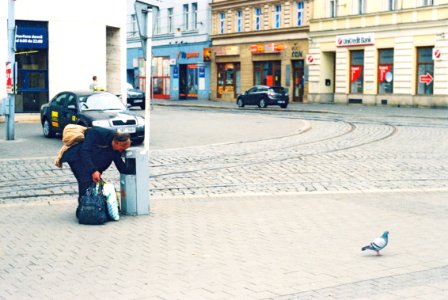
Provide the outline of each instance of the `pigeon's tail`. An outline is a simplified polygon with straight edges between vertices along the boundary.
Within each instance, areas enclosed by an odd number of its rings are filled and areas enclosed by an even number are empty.
[[[365,246],[361,248],[362,251],[369,250],[375,250],[369,245],[367,246]]]

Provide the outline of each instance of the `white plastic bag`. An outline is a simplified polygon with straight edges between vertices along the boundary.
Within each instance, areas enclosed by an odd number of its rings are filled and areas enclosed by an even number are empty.
[[[103,194],[106,196],[107,200],[107,208],[109,216],[112,220],[117,221],[118,221],[120,217],[119,214],[117,197],[114,185],[113,184],[108,182],[104,182],[103,189]]]

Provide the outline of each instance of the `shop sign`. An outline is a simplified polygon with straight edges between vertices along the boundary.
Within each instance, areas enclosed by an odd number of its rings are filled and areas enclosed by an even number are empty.
[[[336,37],[336,46],[339,47],[355,46],[366,45],[371,45],[375,43],[375,40],[374,33],[369,33],[365,34],[358,34],[339,36]]]
[[[362,66],[351,66],[351,82],[356,82],[359,78],[361,74],[362,70]]]
[[[314,64],[315,60],[313,56],[311,55],[307,55],[306,60],[308,64]]]
[[[433,48],[432,52],[432,56],[433,60],[439,60],[441,57],[441,50],[439,49]]]
[[[7,93],[11,93],[13,92],[12,75],[12,66],[10,62],[7,62],[6,65],[6,89]]]
[[[425,83],[427,85],[431,84],[431,83],[433,80],[433,78],[430,73],[427,72],[426,75],[421,75],[419,78],[419,82],[421,83]]]
[[[199,57],[199,52],[183,52],[181,51],[177,53],[177,58],[187,59],[192,58]]]
[[[203,65],[198,65],[198,74],[199,78],[205,78],[205,66]]]
[[[45,28],[40,28],[24,27],[18,26],[15,38],[16,48],[41,49],[46,49],[48,46],[48,30]]]
[[[208,62],[211,61],[211,48],[203,48],[203,60],[204,62]]]
[[[239,48],[238,46],[216,46],[218,47],[213,47],[212,50],[215,54],[217,56],[238,55],[240,54]]]
[[[179,78],[179,68],[176,66],[174,66],[173,71],[173,78]]]
[[[285,48],[284,44],[282,43],[268,43],[266,44],[255,44],[250,46],[250,51],[251,49],[252,54],[256,54],[273,53],[278,53],[282,52]]]
[[[380,83],[385,82],[388,76],[391,80],[391,77],[392,73],[390,71],[392,66],[390,65],[379,65],[379,81]],[[390,73],[390,75],[387,74]],[[388,81],[389,82],[392,80]]]

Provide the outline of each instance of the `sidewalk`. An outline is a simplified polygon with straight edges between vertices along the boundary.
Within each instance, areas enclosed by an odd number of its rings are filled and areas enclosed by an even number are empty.
[[[404,107],[382,106],[373,106],[358,104],[320,104],[290,103],[287,109],[282,109],[276,106],[269,106],[264,109],[259,108],[256,106],[247,106],[244,108],[238,108],[234,102],[229,102],[205,100],[170,100],[152,99],[151,101],[153,106],[191,107],[195,107],[219,109],[231,109],[268,110],[289,112],[308,113],[343,114],[344,115],[364,115],[368,116],[375,115],[395,117],[430,118],[444,119],[448,120],[448,109],[442,108],[426,108]],[[40,122],[40,113],[15,113],[15,122],[25,122],[29,123],[36,122]],[[0,123],[5,122],[5,116],[0,116]]]
[[[96,227],[78,225],[74,216],[75,203],[71,200],[47,199],[41,202],[0,204],[0,299],[241,299],[444,299],[448,293],[448,267],[446,233],[448,227],[446,193],[440,192],[418,193],[391,193],[300,194],[287,196],[245,197],[211,197],[191,199],[164,198],[152,200],[150,216],[129,217],[125,216],[119,221]],[[379,257],[360,250],[362,246],[381,234],[385,230],[390,230],[390,244]]]

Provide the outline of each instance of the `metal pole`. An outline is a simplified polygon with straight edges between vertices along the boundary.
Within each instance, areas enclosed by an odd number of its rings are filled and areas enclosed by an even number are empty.
[[[12,91],[8,95],[8,102],[6,114],[6,140],[14,140],[14,122],[15,100],[15,95],[17,87],[15,77],[16,79],[15,56],[15,4],[15,0],[9,0],[8,11],[8,60],[11,64],[12,68],[12,82],[13,86]]]
[[[145,132],[144,147],[149,153],[150,139],[150,118],[151,100],[151,96],[152,92],[151,87],[152,75],[151,71],[152,63],[152,30],[153,24],[152,7],[148,7],[146,15],[147,16],[146,45],[145,71],[146,79],[146,88],[145,86],[146,94],[145,92],[146,97],[145,102],[146,100],[145,111]]]

